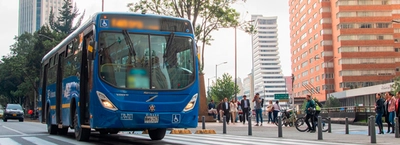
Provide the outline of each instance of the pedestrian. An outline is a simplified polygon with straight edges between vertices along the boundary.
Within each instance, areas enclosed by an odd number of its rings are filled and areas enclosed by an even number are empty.
[[[392,132],[390,133],[394,133],[394,127],[395,123],[394,122],[395,112],[395,108],[396,100],[392,93],[390,92],[386,92],[386,95],[390,96],[388,98],[388,107],[389,119],[390,125],[392,128]],[[390,130],[390,126],[388,129],[388,134]]]
[[[397,98],[396,107],[396,113],[399,120],[400,118],[400,106],[399,108],[400,102],[400,92],[399,90],[396,94]],[[398,129],[399,129],[400,132],[400,124]]]
[[[376,95],[376,100],[377,98],[375,105],[375,109],[376,115],[377,113],[376,119],[375,121],[378,126],[379,130],[379,134],[384,134],[383,129],[382,116],[384,112],[384,101],[379,93],[377,94]]]
[[[273,119],[273,114],[272,116],[273,109],[272,111],[273,107],[273,103],[272,100],[269,100],[269,103],[266,110],[267,110],[268,114],[268,123],[269,125],[272,121],[274,124]]]
[[[262,101],[259,95],[259,93],[256,93],[255,97],[253,98],[252,102],[255,102],[255,106],[256,120],[257,124],[254,126],[263,126],[262,125],[263,121],[262,114],[262,107],[261,105]],[[259,125],[259,122],[261,122],[261,124]]]
[[[273,117],[274,123],[278,121],[277,118],[278,118],[278,114],[281,110],[278,99],[273,106],[272,111],[273,109],[273,113],[274,119]]]
[[[315,109],[315,102],[312,100],[311,95],[307,95],[306,100],[307,100],[306,109],[305,107],[306,116],[305,121],[308,127],[308,131],[306,132],[315,133],[315,128],[316,130],[315,125],[314,119]],[[311,119],[312,125],[311,127],[309,120],[310,119]]]
[[[231,117],[231,121],[235,126],[236,118],[236,113],[238,112],[237,107],[238,106],[237,101],[233,98],[230,103],[230,109]]]
[[[216,119],[216,115],[218,114],[217,109],[216,110],[214,100],[210,100],[212,101],[208,104],[208,113],[213,115],[213,118]]]
[[[217,119],[220,123],[222,119],[221,115],[222,116],[223,116],[222,103],[224,102],[223,99],[222,99],[217,106],[218,118]]]
[[[389,94],[388,96],[385,92],[384,98],[385,97],[384,107],[384,111],[385,121],[386,122],[388,126],[388,129],[387,133],[390,133],[390,128],[391,124],[390,126],[389,115],[388,109],[389,103],[388,105],[389,101]]]
[[[320,113],[322,107],[323,107],[321,103],[317,100],[315,102],[315,106],[316,110],[314,116],[314,121],[317,122],[318,121],[318,117]]]
[[[227,98],[224,98],[224,102],[222,104],[222,109],[223,113],[226,118],[226,120],[225,120],[228,125],[229,125],[230,110],[230,105]]]
[[[241,104],[240,104],[242,109],[243,115],[242,114],[243,119],[242,117],[243,121],[243,124],[245,124],[246,120],[247,118],[248,120],[249,114],[250,109],[251,111],[250,107],[250,103],[249,100],[248,100],[246,95],[244,95],[242,101],[241,99]]]

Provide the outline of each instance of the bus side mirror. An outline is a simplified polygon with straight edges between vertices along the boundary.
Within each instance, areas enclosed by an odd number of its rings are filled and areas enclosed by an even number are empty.
[[[94,42],[92,38],[89,42],[87,50],[87,56],[89,60],[94,60],[94,55],[95,57],[94,53],[95,55],[94,49],[96,44]]]

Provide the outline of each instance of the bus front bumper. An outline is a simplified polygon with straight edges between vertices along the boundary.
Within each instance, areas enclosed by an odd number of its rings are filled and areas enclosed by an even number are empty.
[[[97,116],[93,116],[91,120],[91,124],[92,128],[97,129],[107,129],[130,130],[139,130],[157,128],[196,128],[198,123],[198,117],[197,111],[192,110],[186,113],[180,112],[175,113],[169,112],[158,112],[154,113],[136,112],[130,112],[118,111],[111,113],[107,111]]]

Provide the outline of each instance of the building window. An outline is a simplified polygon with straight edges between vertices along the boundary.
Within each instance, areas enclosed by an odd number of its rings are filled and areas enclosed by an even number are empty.
[[[366,23],[362,24],[360,24],[359,28],[372,28],[372,24]]]

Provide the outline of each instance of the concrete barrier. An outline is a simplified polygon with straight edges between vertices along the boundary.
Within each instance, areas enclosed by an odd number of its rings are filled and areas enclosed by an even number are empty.
[[[170,134],[192,134],[190,130],[186,129],[175,129],[171,130]]]
[[[195,134],[216,134],[216,131],[211,129],[204,129],[200,130],[196,130]]]

